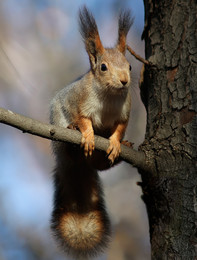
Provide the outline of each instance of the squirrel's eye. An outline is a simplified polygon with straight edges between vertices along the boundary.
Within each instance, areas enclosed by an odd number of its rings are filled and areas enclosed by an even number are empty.
[[[106,71],[107,70],[107,66],[103,63],[101,65],[101,69],[102,71]]]
[[[129,67],[130,72],[132,68],[130,64]]]

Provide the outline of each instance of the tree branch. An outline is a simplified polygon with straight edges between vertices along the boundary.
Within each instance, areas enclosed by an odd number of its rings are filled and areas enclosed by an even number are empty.
[[[151,63],[147,60],[143,58],[139,55],[134,52],[132,48],[128,45],[127,46],[126,45],[127,49],[130,53],[132,55],[138,60],[143,63],[147,65],[152,65],[152,63]]]
[[[20,130],[24,133],[27,133],[49,139],[57,141],[64,141],[77,144],[81,144],[81,134],[79,131],[61,127],[49,124],[43,123],[37,120],[32,119],[5,109],[0,108],[0,123],[6,124],[16,128]],[[121,150],[120,157],[125,161],[141,169],[147,169],[148,165],[147,165],[145,156],[144,152],[135,150],[131,148],[121,144]],[[95,148],[99,150],[106,151],[109,145],[109,141],[104,138],[99,136],[95,136]]]

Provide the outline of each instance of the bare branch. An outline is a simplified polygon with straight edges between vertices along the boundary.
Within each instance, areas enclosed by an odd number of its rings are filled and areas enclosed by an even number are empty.
[[[43,123],[37,120],[32,119],[5,109],[0,108],[0,123],[6,124],[16,128],[20,130],[24,133],[27,133],[49,139],[59,141],[64,141],[77,144],[81,144],[81,134],[79,131],[52,125],[50,124]],[[121,152],[120,157],[125,161],[139,168],[143,169],[147,169],[147,166],[145,158],[145,154],[141,151],[137,151],[131,148],[121,144]],[[95,148],[99,150],[106,151],[109,145],[109,141],[104,138],[99,136],[95,136]]]
[[[147,60],[143,58],[139,55],[134,52],[132,48],[128,45],[127,44],[127,49],[131,54],[132,55],[138,60],[143,63],[147,65],[152,65],[152,63],[151,63]]]

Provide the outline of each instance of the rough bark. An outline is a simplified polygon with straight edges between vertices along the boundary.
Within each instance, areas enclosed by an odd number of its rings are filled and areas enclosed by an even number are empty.
[[[153,170],[148,172],[141,170],[142,180],[143,198],[146,203],[150,227],[150,235],[152,251],[152,259],[182,259],[187,260],[197,259],[197,254],[196,250],[197,242],[197,228],[196,224],[197,200],[196,194],[197,192],[197,2],[194,0],[187,1],[179,0],[168,1],[144,0],[145,8],[145,29],[143,35],[145,41],[146,57],[154,66],[145,66],[144,79],[141,88],[141,93],[142,99],[147,111],[147,124],[145,141],[141,147],[146,154],[149,150],[149,159],[154,165]]]

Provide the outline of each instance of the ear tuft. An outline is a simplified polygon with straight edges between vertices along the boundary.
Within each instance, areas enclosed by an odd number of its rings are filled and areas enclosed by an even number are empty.
[[[120,52],[125,53],[126,47],[126,37],[131,26],[132,26],[134,19],[131,15],[131,11],[129,10],[127,11],[121,12],[119,18],[119,22],[118,39],[117,48],[118,48]]]
[[[85,43],[86,49],[90,59],[92,66],[95,64],[93,64],[96,60],[98,55],[100,55],[104,52],[104,48],[101,42],[96,22],[93,16],[89,11],[85,5],[83,8],[79,10],[79,22],[80,32],[82,36]]]
[[[94,38],[98,31],[97,27],[96,22],[93,16],[88,10],[86,6],[85,6],[81,9],[79,9],[79,20],[80,32],[85,42],[88,38]]]

